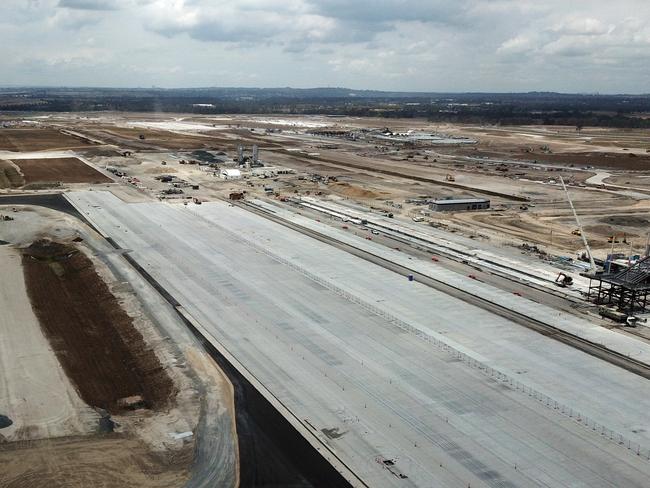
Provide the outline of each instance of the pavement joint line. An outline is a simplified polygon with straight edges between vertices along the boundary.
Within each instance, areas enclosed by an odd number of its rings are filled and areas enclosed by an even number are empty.
[[[363,487],[368,488],[367,484],[339,457],[327,443],[323,442],[316,433],[315,428],[309,429],[301,419],[297,416],[279,399],[258,380],[255,375],[251,372],[232,355],[225,346],[215,338],[156,280],[130,256],[122,252],[121,256],[147,281],[154,285],[154,289],[173,307],[176,312],[208,342],[236,369],[252,384],[259,393],[263,395],[302,436],[349,482],[355,487]],[[107,240],[111,246],[117,249],[121,249],[115,241],[101,232],[94,222],[88,219],[91,224],[103,238]],[[76,209],[85,217],[80,208],[75,205]],[[321,447],[325,448],[329,455],[322,451]]]
[[[335,452],[329,445],[321,440],[317,434],[317,429],[306,419],[301,419],[297,416],[279,399],[250,371],[230,353],[228,349],[205,329],[198,320],[191,315],[182,305],[177,305],[173,308],[188,321],[215,349],[253,385],[291,424],[295,428],[299,431],[304,438],[323,455],[327,461],[331,464],[355,487],[369,487],[354,472]],[[319,447],[324,447],[332,456],[326,455]]]
[[[215,226],[235,240],[255,249],[276,261],[289,267],[347,300],[360,306],[422,340],[432,344],[448,353],[453,357],[462,361],[470,367],[478,370],[485,375],[510,386],[515,390],[519,391],[533,398],[548,408],[583,425],[586,429],[599,432],[602,436],[611,440],[650,461],[650,449],[630,440],[621,434],[591,419],[580,412],[522,383],[513,377],[494,368],[474,358],[443,340],[418,328],[342,289],[336,285],[295,264],[259,245],[221,226],[199,214],[191,212],[211,226]],[[246,209],[245,205],[239,208]]]
[[[466,290],[458,286],[441,280],[430,275],[401,264],[362,248],[319,232],[278,216],[269,214],[266,209],[262,209],[258,206],[250,206],[247,201],[244,205],[251,211],[260,213],[268,219],[328,244],[334,243],[340,247],[353,249],[352,254],[379,265],[392,271],[398,268],[404,272],[437,284],[437,286],[424,283],[448,294],[450,290],[463,295],[463,300],[473,304],[490,312],[506,318],[538,332],[543,328],[548,336],[616,366],[623,368],[645,378],[650,380],[650,364],[632,358],[629,354],[625,354],[608,347],[604,344],[595,342],[528,315],[524,312],[505,306],[497,301],[488,299]],[[385,263],[391,263],[388,267]]]

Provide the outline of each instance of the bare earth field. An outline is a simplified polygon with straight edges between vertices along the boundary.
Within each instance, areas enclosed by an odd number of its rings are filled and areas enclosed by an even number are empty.
[[[87,133],[93,137],[111,144],[115,144],[125,148],[139,150],[145,150],[153,148],[158,148],[180,150],[189,150],[210,148],[216,145],[223,144],[227,139],[215,137],[208,135],[177,133],[161,130],[145,128],[138,129],[132,128],[112,127],[110,128],[83,130],[83,133]],[[144,139],[139,138],[142,135]]]
[[[58,182],[65,183],[105,183],[113,181],[77,158],[45,158],[43,159],[17,159],[12,162],[21,169],[20,170],[24,177],[26,184],[41,183],[54,183]]]
[[[179,165],[181,159],[194,159],[190,152],[200,149],[236,157],[237,144],[243,144],[248,155],[253,144],[259,146],[264,165],[290,167],[297,173],[276,178],[272,192],[290,196],[314,193],[325,198],[342,198],[411,218],[424,208],[404,203],[408,198],[489,197],[496,212],[434,214],[424,221],[463,233],[478,234],[498,244],[538,243],[559,254],[573,254],[582,248],[564,193],[559,184],[559,175],[566,179],[595,249],[608,250],[608,237],[617,232],[632,237],[632,249],[643,247],[647,233],[641,218],[650,208],[650,139],[647,131],[598,128],[550,126],[482,126],[451,124],[433,124],[424,120],[310,116],[261,115],[117,114],[108,113],[82,115],[52,114],[43,128],[36,119],[34,129],[18,129],[23,137],[41,141],[64,136],[52,127],[74,133],[88,143],[75,151],[97,167],[115,166],[138,180],[114,189],[125,199],[156,196],[169,185],[156,182],[155,176],[168,174],[200,185],[198,192],[187,189],[173,198],[196,197],[208,200],[225,196],[231,191],[242,190],[262,197],[266,182],[253,177],[224,182],[206,167]],[[23,185],[14,167],[20,167],[27,185],[48,181],[96,183],[106,182],[90,166],[54,160],[32,168],[30,159],[8,158],[14,160],[0,168],[0,188],[18,188]],[[399,134],[422,133],[469,138],[473,144],[438,144],[425,140],[397,142],[367,135],[385,128]],[[619,224],[601,222],[609,213],[633,217]],[[330,184],[305,178],[313,174],[338,177],[338,181]],[[522,199],[532,205],[521,208]]]
[[[205,480],[222,480],[222,486],[233,486],[237,457],[232,441],[234,430],[232,392],[223,376],[189,334],[166,315],[159,305],[151,313],[134,293],[131,282],[117,281],[112,269],[96,257],[89,244],[107,246],[71,216],[42,208],[0,206],[0,215],[11,215],[14,220],[0,222],[0,421],[0,487],[30,487],[34,486],[122,488],[126,486],[185,487],[196,465]],[[164,329],[152,323],[149,313],[161,318]],[[195,441],[199,435],[211,438],[207,445]],[[205,379],[198,380],[194,367],[203,371]],[[210,416],[198,423],[200,412]],[[173,334],[176,340],[170,343],[166,334]],[[208,383],[212,391],[204,391]]]
[[[59,130],[51,129],[0,129],[0,150],[17,151],[15,152],[28,151],[39,151],[46,150],[84,148],[87,144],[83,141],[77,138],[61,133]]]
[[[93,263],[73,246],[47,241],[37,241],[23,251],[23,264],[28,291],[35,312],[55,352],[67,374],[75,384],[82,398],[88,405],[101,408],[115,415],[125,410],[125,406],[120,404],[121,399],[137,396],[141,398],[142,406],[155,410],[163,408],[168,404],[174,392],[173,384],[153,352],[146,344],[141,335],[133,326],[132,320],[123,310],[100,277],[95,273]]]
[[[151,453],[150,449],[140,441],[114,434],[97,437],[72,437],[39,441],[23,442],[18,445],[0,445],[0,485],[4,488],[85,488],[89,487],[106,488],[142,487],[147,488],[175,488],[183,486],[188,478],[188,465],[191,459],[191,452],[189,448],[170,461]]]
[[[74,385],[67,377],[42,330],[28,298],[22,270],[20,252],[6,246],[0,246],[0,268],[2,272],[0,283],[0,362],[0,414],[9,418],[13,423],[9,428],[0,429],[0,446],[7,442],[85,434],[97,431],[100,416],[82,401]]]

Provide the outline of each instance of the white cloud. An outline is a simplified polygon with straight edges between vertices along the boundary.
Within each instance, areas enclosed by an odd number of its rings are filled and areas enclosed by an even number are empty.
[[[554,30],[559,33],[569,35],[579,35],[594,36],[607,34],[613,30],[614,26],[605,24],[602,20],[589,17],[584,18],[579,17],[568,19],[563,22],[557,27]]]
[[[59,0],[58,7],[79,10],[90,10],[103,11],[116,10],[123,6],[122,1],[116,0]]]
[[[330,85],[399,90],[473,90],[646,91],[650,76],[650,4],[645,0],[544,0],[284,0],[23,0],[0,0],[0,70],[6,83],[77,83],[186,86],[225,84],[301,86]],[[76,54],[91,48],[101,50],[103,70],[96,70],[96,59]],[[45,71],[33,67],[49,58],[58,61],[47,65]]]

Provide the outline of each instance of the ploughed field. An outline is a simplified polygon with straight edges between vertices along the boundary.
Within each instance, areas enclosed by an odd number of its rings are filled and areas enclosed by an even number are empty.
[[[35,312],[52,348],[68,376],[73,382],[81,397],[89,406],[102,408],[113,415],[129,407],[121,400],[130,397],[140,397],[144,407],[156,410],[164,408],[174,394],[173,382],[162,367],[156,355],[133,325],[132,319],[122,308],[108,287],[96,272],[90,259],[74,247],[41,239],[23,251],[23,265],[27,289]]]

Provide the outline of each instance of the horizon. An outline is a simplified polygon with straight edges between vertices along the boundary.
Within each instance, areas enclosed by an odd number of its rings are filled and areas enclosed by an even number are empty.
[[[47,85],[5,84],[0,83],[0,89],[58,89],[135,90],[186,91],[197,90],[293,90],[297,91],[318,90],[346,90],[352,92],[366,92],[391,93],[421,95],[425,96],[432,95],[522,95],[543,94],[567,96],[582,96],[645,97],[650,96],[650,92],[568,92],[544,90],[510,91],[426,91],[404,90],[384,90],[368,88],[353,88],[342,86],[307,86],[303,87],[289,86],[178,86],[171,87],[163,86],[120,86],[98,85]]]

